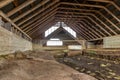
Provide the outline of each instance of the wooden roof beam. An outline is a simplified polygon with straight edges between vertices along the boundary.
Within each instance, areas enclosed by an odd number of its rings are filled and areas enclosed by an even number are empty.
[[[45,20],[52,16],[56,14],[56,13],[57,12],[53,13],[53,11],[51,12],[42,18],[40,19],[30,26],[24,29],[25,30],[26,30],[31,27],[32,29],[44,22]],[[57,9],[53,10],[56,11],[56,10]],[[29,31],[28,29],[27,33]],[[34,27],[33,28],[33,26],[34,26]]]
[[[87,4],[82,4],[78,3],[80,4],[76,3],[72,3],[66,2],[61,2],[61,4],[71,5],[76,6],[81,6],[94,7],[104,9],[106,11],[119,22],[120,22],[120,19],[116,16],[109,10],[104,6],[97,5]]]
[[[87,0],[89,1],[100,2],[109,3],[116,7],[120,12],[120,7],[113,2],[115,1],[105,0]]]
[[[85,30],[91,34],[95,37],[97,38],[98,37],[94,34],[96,33],[93,33],[93,31],[90,32],[89,30],[84,27],[82,26],[84,25],[80,24],[82,27],[83,28],[85,29],[83,30]],[[82,19],[80,19],[79,18],[78,22],[76,20],[72,20],[78,23],[79,21],[80,20]],[[92,29],[87,26],[87,28],[89,28],[91,31]],[[71,19],[70,18],[70,20],[71,20]]]
[[[83,23],[85,25],[89,27],[90,27],[91,31],[93,31],[96,35],[100,37],[103,37],[98,33],[100,31],[92,26],[94,26],[89,23],[88,21],[86,21],[86,18],[84,22],[84,19],[79,22]],[[86,24],[85,21],[88,23]],[[88,25],[89,24],[89,25]],[[90,25],[90,26],[89,25]],[[92,27],[92,28],[91,28]]]
[[[13,2],[16,7],[18,7],[18,0],[14,0]],[[19,10],[19,14],[23,13],[21,12],[23,11]]]
[[[37,26],[37,27],[32,29],[32,32],[30,29],[29,31],[30,36],[32,34],[41,28],[40,27],[40,25]],[[44,22],[51,19],[52,21],[52,16],[54,19],[54,14],[52,15],[44,21]],[[34,30],[33,31],[33,29],[34,29]],[[38,27],[38,26],[39,26],[39,27]]]
[[[89,17],[89,15],[95,18],[96,20],[94,21],[97,23],[96,19],[97,21],[98,20],[99,21],[107,28],[111,31],[116,35],[117,35],[117,33],[107,26],[103,21],[96,17],[97,16],[91,13],[83,13],[71,12],[67,12],[69,13],[73,14],[71,13],[79,14],[88,15]],[[108,35],[112,35],[102,27],[100,28],[105,31]],[[65,13],[63,12],[58,12],[61,13]],[[99,22],[98,24],[100,25]]]
[[[76,26],[78,26],[81,31],[82,31],[88,36],[92,39],[94,39],[94,36],[89,32],[88,31],[88,30],[83,27],[85,26],[81,26],[83,25],[77,23]]]
[[[9,18],[11,16],[22,9],[27,6],[36,1],[37,0],[26,0],[26,2],[25,2],[19,6],[15,8],[6,14]],[[8,1],[10,0],[6,0]]]
[[[40,7],[44,5],[48,2],[49,2],[49,0],[45,0],[43,1],[33,8],[26,12],[22,14],[14,19],[13,18],[13,22],[15,22],[19,20],[25,16],[29,14]],[[30,1],[31,1],[32,0],[30,0]]]
[[[80,20],[84,20],[84,22],[87,22],[93,30],[94,28],[96,32],[97,31],[96,33],[100,32],[99,33],[101,34],[99,34],[102,38],[102,36],[106,36],[106,35],[102,33],[104,32],[102,32],[98,29],[92,24],[91,23],[92,21],[94,24],[94,20],[93,19],[90,23],[88,20],[86,20],[89,19],[88,17],[90,16],[82,16],[79,18],[88,18],[84,19],[80,19]],[[78,20],[77,22],[79,22]]]
[[[15,0],[1,0],[0,3],[0,8],[4,7],[5,6],[14,1]]]
[[[100,12],[95,10],[91,10],[83,9],[73,8],[69,8],[59,7],[59,9],[63,9],[72,10],[85,11],[95,12],[95,13],[100,15],[101,16],[106,19],[106,21],[110,23],[112,25],[118,30],[120,31],[120,28],[110,20],[104,15]]]
[[[88,34],[83,30],[79,28],[81,27],[78,27],[77,23],[73,21],[69,21],[70,24],[71,22],[70,26],[71,24],[75,26],[77,26],[75,27],[79,29],[77,30],[83,31],[80,33],[84,32],[85,36],[89,39],[92,37],[88,36],[90,34]]]
[[[28,35],[22,30],[13,22],[8,18],[6,14],[4,14],[1,10],[0,12],[0,16],[1,16],[9,22],[17,29],[25,35],[30,39],[32,40],[30,36]]]
[[[78,30],[73,24],[68,25],[70,24],[67,22],[66,23],[67,25],[71,27],[71,28],[75,30],[76,28],[77,30],[75,31],[79,31]],[[82,38],[87,40],[89,38],[86,38],[85,33],[84,35],[81,31],[77,32],[82,36]]]
[[[56,8],[56,7],[58,7],[60,4],[56,4],[57,2],[59,2],[59,0],[56,0],[52,3],[38,11],[37,13],[34,14],[33,15],[25,19],[25,20],[24,20],[17,25],[20,26],[23,24],[34,17],[40,14],[41,12],[45,11],[46,9],[49,8],[50,6],[53,6],[54,4],[55,6],[50,8],[47,12],[45,12],[44,14],[41,14],[41,16],[47,13],[46,13]],[[36,19],[34,19],[27,24],[22,26],[26,26],[32,23],[32,22],[34,22]],[[56,5],[55,5],[56,4]]]
[[[85,17],[91,21],[95,24],[102,30],[101,28],[103,27],[101,26],[90,17],[88,16],[83,16]],[[102,33],[104,32],[98,31],[104,36],[106,36],[106,34]],[[77,17],[79,17],[78,15]],[[62,17],[62,16],[61,15],[61,17]],[[97,29],[97,28],[96,27],[96,29]]]
[[[90,32],[94,33],[93,34],[96,38],[101,37],[103,37],[96,32],[96,31],[91,28],[90,27],[90,26],[84,23],[85,22],[81,20],[80,22],[83,26],[87,26],[87,27],[90,31]]]
[[[32,27],[27,30],[26,31],[26,32],[31,34],[39,28],[40,26],[41,25],[48,21],[48,22],[54,19],[54,15],[53,17],[54,14],[50,16],[50,17],[46,19],[42,22],[40,22],[42,23],[34,27]]]
[[[112,35],[106,30],[95,20],[89,16],[90,19],[93,20],[94,23],[102,30],[110,36]],[[84,15],[87,16],[89,15]],[[80,14],[81,14],[81,13],[80,12]],[[83,14],[84,14],[84,13],[83,12]]]
[[[42,24],[41,26],[43,27],[39,28],[38,33],[37,37],[38,36],[42,34],[53,25],[57,22],[54,20],[50,20],[52,21],[45,23],[47,24]],[[34,33],[30,35],[33,36],[34,39],[36,37],[33,35],[37,33]],[[36,30],[36,32],[37,32],[37,31]]]

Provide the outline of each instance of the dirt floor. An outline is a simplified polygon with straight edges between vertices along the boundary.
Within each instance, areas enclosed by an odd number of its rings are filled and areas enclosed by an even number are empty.
[[[94,78],[85,74],[81,73],[80,73],[77,71],[65,65],[59,63],[55,61],[55,60],[52,55],[48,52],[42,52],[30,51],[32,52],[28,51],[30,52],[26,52],[24,53],[18,52],[14,55],[15,54],[2,56],[0,58],[0,80],[98,80]]]
[[[119,62],[115,62],[104,59],[92,57],[88,56],[78,55],[77,56],[67,57],[63,58],[63,57],[56,58],[57,60],[58,61],[67,65],[75,69],[80,72],[88,74],[92,76],[93,76],[99,80],[120,80],[120,64]]]

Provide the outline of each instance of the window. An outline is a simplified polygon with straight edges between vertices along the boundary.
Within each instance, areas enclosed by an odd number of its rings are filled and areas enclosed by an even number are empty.
[[[45,32],[45,37],[46,37],[57,29],[59,28],[54,26],[50,28],[46,31]]]
[[[61,39],[56,38],[52,38],[48,41],[47,42],[47,46],[62,46],[63,45],[63,41],[59,40]]]
[[[82,46],[80,45],[70,45],[69,44],[68,49],[77,50],[81,50],[82,48]]]
[[[62,27],[72,35],[75,37],[76,37],[76,32],[74,31],[69,27]]]
[[[75,37],[76,37],[76,32],[69,27],[63,22],[57,22],[57,24],[56,24],[50,28],[46,31],[45,32],[45,37],[46,37],[56,30],[61,26],[62,27],[72,35]]]

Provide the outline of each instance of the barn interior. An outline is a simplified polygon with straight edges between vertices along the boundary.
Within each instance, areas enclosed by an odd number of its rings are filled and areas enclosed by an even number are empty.
[[[120,0],[0,0],[0,76],[1,76],[0,80],[57,80],[114,80],[120,80],[120,22]],[[59,70],[59,66],[66,68],[62,70],[67,72],[64,74]],[[65,77],[68,73],[71,73],[69,76],[71,78]],[[56,77],[52,74],[47,73],[53,73],[58,74]],[[43,65],[46,68],[38,68]],[[80,75],[72,75],[72,72]],[[15,74],[7,74],[11,72]],[[51,60],[51,55],[54,59]],[[22,69],[24,66],[28,67]],[[41,61],[45,62],[44,65]],[[58,66],[52,66],[56,64]],[[62,73],[64,76],[61,77]],[[31,70],[31,74],[27,75],[29,74]],[[33,67],[35,64],[35,68]],[[56,69],[56,73],[55,70],[53,70]]]

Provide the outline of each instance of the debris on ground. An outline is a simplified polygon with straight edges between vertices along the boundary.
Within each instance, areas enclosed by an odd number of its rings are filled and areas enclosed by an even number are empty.
[[[30,51],[26,52],[16,52],[16,53],[3,56],[5,58],[0,57],[0,80],[98,80],[96,79],[95,78],[90,76],[83,73],[79,73],[79,72],[63,64],[59,63],[54,59],[53,55],[51,55],[51,53],[44,51]]]

